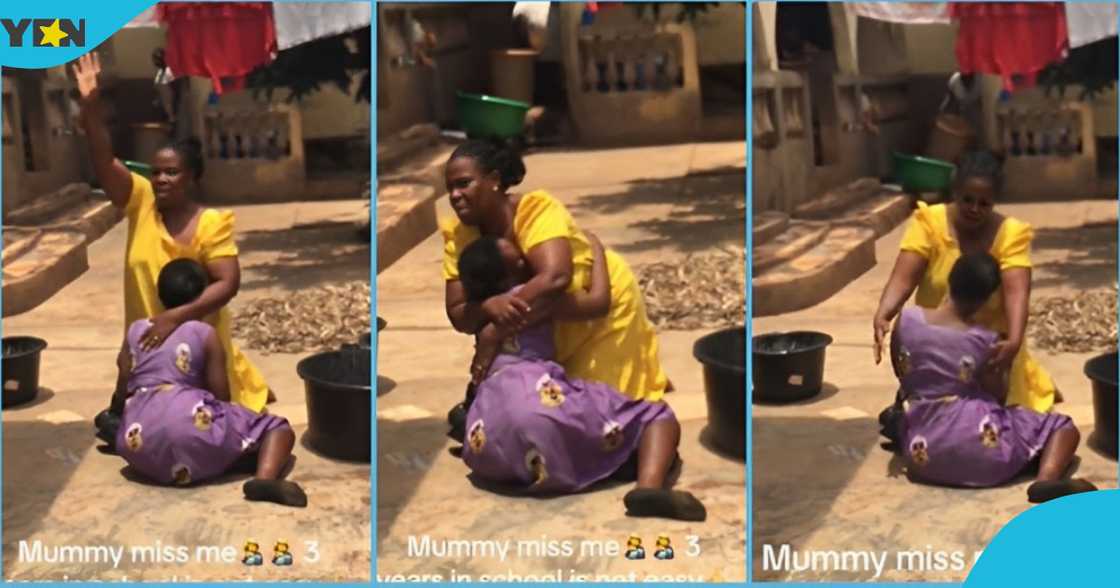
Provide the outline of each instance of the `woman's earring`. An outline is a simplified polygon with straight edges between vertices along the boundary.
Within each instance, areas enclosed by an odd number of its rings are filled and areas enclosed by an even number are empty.
[[[499,187],[498,185],[494,185],[493,187],[493,191],[497,192],[499,191]]]

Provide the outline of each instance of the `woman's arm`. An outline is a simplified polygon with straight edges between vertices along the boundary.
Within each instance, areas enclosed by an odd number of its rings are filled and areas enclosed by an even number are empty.
[[[901,319],[900,313],[894,321],[894,325],[891,331],[890,338],[890,358],[893,371],[896,377],[901,380],[904,375],[901,366],[901,345],[898,333],[898,326]]]
[[[488,374],[491,366],[501,347],[502,341],[513,334],[505,331],[490,323],[483,326],[476,337],[476,347],[471,366],[471,382],[476,385],[482,382]]]
[[[883,340],[890,327],[890,321],[896,317],[902,306],[911,295],[925,272],[928,264],[927,260],[919,254],[909,251],[900,251],[887,284],[884,289],[880,299],[878,308],[873,319],[875,364],[880,364],[883,346]]]
[[[994,354],[981,368],[979,375],[979,382],[982,389],[991,395],[1001,404],[1005,403],[1009,387],[1009,372],[1001,365],[993,361]]]
[[[146,349],[155,348],[180,325],[191,320],[202,320],[216,312],[229,303],[239,290],[240,282],[240,271],[239,262],[236,257],[221,257],[205,265],[211,281],[198,299],[188,304],[167,310],[152,318],[153,325],[141,338],[141,346]]]
[[[565,292],[557,298],[552,308],[552,317],[564,320],[587,320],[601,318],[607,315],[610,308],[611,298],[609,270],[605,255],[605,248],[595,234],[584,231],[590,243],[593,258],[590,283],[587,291]]]
[[[572,279],[572,253],[570,243],[566,237],[548,240],[540,243],[527,252],[526,257],[534,276],[518,291],[517,297],[531,305],[539,299],[556,297],[567,289]]]
[[[471,332],[470,327],[482,328],[482,323],[491,322],[506,333],[512,333],[550,316],[557,298],[570,285],[572,276],[571,248],[566,236],[545,241],[532,248],[526,256],[532,276],[516,294],[502,294],[491,297],[479,306],[482,322],[475,322],[468,305],[459,302],[458,317],[453,316],[451,282],[448,283],[448,313],[454,323],[457,319],[465,329],[455,328],[464,332]]]
[[[99,57],[95,51],[81,57],[73,69],[78,87],[80,99],[80,122],[88,141],[95,174],[113,205],[121,209],[127,206],[132,188],[132,177],[128,169],[114,156],[109,131],[105,123],[97,77],[100,72]]]
[[[1004,367],[1008,368],[1018,352],[1023,342],[1029,315],[1029,302],[1031,282],[1031,269],[1018,267],[1005,270],[1001,273],[1004,306],[1008,327],[1007,337],[996,343],[991,361]]]
[[[486,322],[486,316],[480,304],[468,302],[465,291],[460,280],[448,280],[445,285],[445,304],[447,315],[453,327],[456,331],[467,334],[476,334]]]
[[[127,338],[123,343],[117,357],[118,374],[115,388],[110,405],[110,412],[119,415],[123,413],[124,405],[125,401],[129,395],[127,385],[129,375],[131,371],[132,358],[128,347]]]
[[[229,378],[227,373],[225,352],[218,337],[216,330],[211,330],[206,339],[204,346],[206,357],[205,369],[206,371],[205,378],[208,390],[220,401],[230,402]]]

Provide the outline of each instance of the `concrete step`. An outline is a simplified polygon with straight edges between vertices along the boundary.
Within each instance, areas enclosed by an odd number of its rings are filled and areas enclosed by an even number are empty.
[[[421,125],[401,134],[406,135],[411,131],[419,138],[398,140],[403,144],[411,140],[411,144],[397,147],[394,157],[385,156],[386,166],[381,166],[382,151],[379,144],[377,216],[378,272],[385,270],[437,230],[436,199],[446,193],[444,169],[448,158],[457,145],[439,138],[438,128],[433,136],[430,128]]]
[[[890,232],[909,217],[914,207],[912,198],[908,195],[891,192],[883,192],[853,206],[845,211],[838,222],[863,224],[873,229],[877,238]]]
[[[758,247],[767,243],[786,229],[789,223],[789,216],[784,213],[776,211],[764,211],[757,214],[753,215],[753,225],[752,246]]]
[[[411,182],[378,182],[377,215],[378,273],[386,269],[437,230],[436,200],[441,192],[437,192],[432,186],[423,183]]]
[[[91,198],[94,190],[86,183],[71,183],[51,193],[36,197],[27,203],[9,212],[4,215],[4,225],[33,227],[53,223],[55,219]]]
[[[36,199],[32,202],[9,213],[5,218],[5,226],[46,229],[55,228],[69,228],[79,230],[86,234],[89,243],[97,240],[123,219],[123,211],[112,205],[102,190],[95,190],[85,183],[70,184],[55,192]]]
[[[440,131],[436,125],[428,124],[418,124],[392,136],[379,138],[377,142],[377,160],[379,173],[392,169],[413,157],[416,153],[439,143]]]
[[[876,232],[872,227],[857,225],[835,225],[817,245],[792,259],[769,269],[763,274],[752,279],[752,316],[767,316],[791,312],[810,307],[826,300],[875,265],[875,248]]]
[[[845,211],[882,193],[883,189],[879,180],[874,178],[860,178],[846,185],[829,190],[821,196],[796,207],[792,216],[796,218],[815,220],[831,220],[844,215]]]
[[[29,311],[41,304],[78,277],[88,269],[86,232],[76,228],[63,226],[47,228],[29,228],[5,226],[3,230],[4,243],[3,252],[3,306],[2,313],[5,317]]]
[[[754,247],[752,253],[752,261],[753,275],[758,276],[771,268],[790,261],[814,247],[822,241],[829,232],[831,223],[820,221],[792,221],[785,230],[772,239],[759,246]]]

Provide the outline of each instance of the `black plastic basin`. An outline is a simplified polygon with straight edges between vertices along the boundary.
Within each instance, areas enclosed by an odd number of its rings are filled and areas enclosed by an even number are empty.
[[[693,351],[694,356],[703,366],[705,394],[708,411],[708,426],[712,444],[721,450],[735,456],[745,457],[746,433],[746,397],[745,342],[746,336],[744,327],[733,327],[708,334],[696,341]]]
[[[1083,373],[1092,381],[1095,426],[1094,424],[1093,442],[1102,450],[1116,459],[1118,451],[1117,420],[1118,398],[1118,384],[1117,380],[1118,358],[1117,352],[1111,352],[1093,358],[1086,362]]]
[[[359,346],[365,349],[371,349],[371,332],[366,332],[360,337]],[[379,333],[387,326],[387,322],[380,317],[377,317],[377,332]]]
[[[303,359],[297,365],[297,373],[304,380],[308,413],[307,443],[315,450],[329,457],[354,461],[370,462],[371,418],[372,403],[369,350],[355,345],[336,351],[323,352]]]
[[[37,396],[39,388],[40,362],[42,352],[48,345],[43,339],[28,336],[4,337],[2,340],[3,408],[27,403]]]
[[[808,331],[797,331],[786,333],[774,333],[755,336],[752,343],[753,398],[764,403],[789,403],[810,398],[820,393],[822,387],[826,347],[833,342],[832,337],[824,333]]]

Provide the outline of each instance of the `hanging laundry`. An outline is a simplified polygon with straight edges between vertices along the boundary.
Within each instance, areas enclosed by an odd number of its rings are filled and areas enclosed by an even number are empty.
[[[858,2],[843,4],[850,13],[863,17],[892,23],[905,24],[951,24],[947,3],[897,2]]]
[[[371,4],[367,2],[277,2],[272,5],[275,24],[278,49],[283,50],[303,43],[360,29],[371,25]]]
[[[586,2],[586,9],[592,13],[596,13],[603,9],[617,8],[623,4],[623,2]]]
[[[1000,75],[1005,90],[1013,91],[1034,86],[1037,74],[1049,65],[1062,60],[1067,53],[1069,44],[1065,7],[1059,2],[961,2],[949,4],[950,17],[959,22],[955,51],[961,74],[978,73]]]
[[[277,42],[271,2],[246,2],[242,3],[176,2],[159,4],[157,10],[160,21],[167,25],[165,56],[167,66],[178,75],[205,77],[211,79],[216,94],[244,88],[246,76],[256,68],[270,63],[275,57]]]
[[[1117,36],[1117,5],[1112,3],[1097,3],[1065,2],[1067,24],[1069,31],[1069,43],[1071,49],[1087,45],[1112,36]]]

